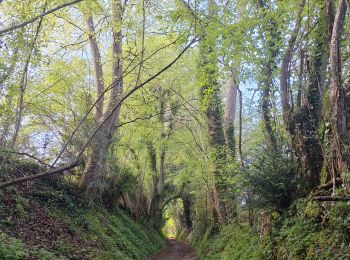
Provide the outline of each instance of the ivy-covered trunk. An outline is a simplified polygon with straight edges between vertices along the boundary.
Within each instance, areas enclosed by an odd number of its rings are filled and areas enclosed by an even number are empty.
[[[327,31],[325,28],[325,17],[324,9],[320,10],[320,14],[319,23],[317,29],[318,33],[313,56],[307,62],[307,70],[304,68],[302,55],[300,63],[302,66],[300,69],[302,74],[308,74],[308,80],[299,82],[299,94],[295,105],[293,101],[293,97],[290,94],[290,79],[291,77],[289,69],[293,54],[293,50],[300,30],[302,21],[301,15],[306,0],[302,0],[300,4],[296,23],[289,40],[287,48],[283,56],[280,78],[280,90],[284,121],[292,139],[292,146],[296,154],[301,169],[300,182],[300,193],[306,195],[320,184],[320,175],[323,164],[323,152],[320,139],[319,140],[318,130],[321,116],[323,92],[322,75],[325,71],[324,60],[324,56],[327,52],[325,43],[327,35]]]
[[[199,68],[199,74],[198,78],[200,89],[202,110],[204,110],[207,120],[209,142],[214,170],[214,187],[212,192],[215,218],[221,223],[225,221],[226,216],[225,197],[227,194],[227,189],[225,179],[225,168],[227,156],[226,145],[224,134],[222,114],[222,108],[218,78],[218,63],[217,65],[218,56],[216,48],[216,41],[218,36],[215,32],[215,24],[209,17],[206,27],[201,27],[201,40],[199,46],[200,58],[198,66]],[[211,0],[208,0],[208,8],[209,14],[213,16],[217,15],[217,7],[215,1]]]

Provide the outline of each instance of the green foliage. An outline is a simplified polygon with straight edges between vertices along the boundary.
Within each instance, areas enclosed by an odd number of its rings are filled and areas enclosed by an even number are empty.
[[[259,246],[259,241],[258,237],[254,232],[250,231],[249,227],[241,226],[236,223],[232,223],[223,227],[218,234],[212,237],[208,237],[208,234],[206,234],[201,242],[197,246],[201,259],[221,259],[225,260],[254,259],[261,259],[262,255]]]
[[[244,174],[243,178],[246,178],[248,187],[250,188],[255,196],[255,200],[256,206],[273,209],[279,211],[287,208],[291,203],[296,191],[297,185],[297,170],[296,163],[287,155],[283,155],[280,153],[263,150],[256,155],[252,164],[247,171],[242,174]]]
[[[232,223],[223,227],[218,234],[212,236],[208,230],[201,238],[194,243],[201,259],[282,259],[280,260],[294,259],[299,260],[306,259],[310,260],[315,259],[348,259],[350,252],[350,240],[349,219],[350,207],[348,203],[340,202],[333,205],[323,205],[330,208],[325,210],[321,205],[311,200],[301,199],[294,203],[281,215],[273,215],[271,226],[271,231],[260,238],[255,230],[238,223]],[[320,221],[322,216],[325,221]]]
[[[47,178],[36,185],[29,185],[0,191],[0,200],[6,197],[6,203],[0,204],[0,228],[10,234],[17,231],[13,226],[31,220],[32,206],[54,226],[69,227],[53,239],[54,246],[47,246],[39,239],[49,235],[50,228],[39,230],[34,238],[43,248],[32,248],[19,233],[15,240],[0,232],[0,258],[13,254],[15,259],[29,257],[46,259],[69,258],[76,254],[105,259],[140,259],[163,246],[162,236],[140,220],[136,221],[118,208],[118,202],[139,219],[148,214],[148,203],[152,197],[153,181],[164,165],[164,190],[159,204],[182,189],[190,194],[193,223],[192,237],[201,255],[210,259],[255,259],[261,257],[263,251],[265,258],[298,259],[346,259],[349,251],[349,205],[345,203],[319,204],[313,200],[293,202],[298,196],[298,170],[289,147],[290,132],[282,116],[277,85],[281,61],[291,36],[300,1],[262,1],[266,6],[257,8],[256,1],[233,0],[229,1],[134,1],[131,5],[123,1],[123,22],[112,23],[112,1],[86,0],[73,6],[68,6],[43,18],[43,24],[32,51],[31,45],[39,20],[1,36],[0,45],[0,147],[32,154],[48,163],[52,162],[73,131],[75,135],[69,143],[57,164],[70,162],[80,150],[97,124],[92,112],[80,123],[96,99],[94,65],[94,56],[90,49],[84,16],[93,15],[106,93],[103,104],[106,110],[112,77],[112,29],[123,29],[122,54],[124,94],[157,73],[174,59],[189,39],[198,35],[198,41],[175,64],[123,101],[117,124],[117,131],[113,134],[103,176],[93,183],[103,194],[103,204],[90,209],[84,207],[78,189],[69,187],[56,178]],[[310,110],[323,110],[319,132],[324,158],[331,156],[332,126],[327,120],[332,117],[332,101],[328,94],[329,73],[327,69],[328,31],[329,14],[324,0],[309,0],[302,11],[301,27],[295,46],[291,46],[291,63],[288,68],[291,116],[300,104]],[[229,160],[222,125],[224,86],[233,73],[243,96],[242,153],[242,166],[235,159]],[[1,14],[4,28],[24,22],[67,1],[32,0],[28,1],[2,1]],[[11,160],[17,155],[1,152],[0,182],[40,172],[42,168],[28,160]],[[246,225],[247,208],[254,207],[256,226],[258,230],[260,213],[273,212],[272,223],[268,223],[268,233],[260,241],[256,231],[251,231]],[[266,132],[261,115],[261,100],[268,101],[267,107],[280,150],[275,153],[265,150]],[[213,215],[216,193],[237,222],[221,227]],[[21,79],[25,75],[27,84],[23,99],[24,106],[17,143],[11,147],[11,141],[21,98]],[[343,67],[348,65],[346,42],[349,37],[349,24],[347,15],[339,52]],[[174,234],[175,217],[182,208],[175,204],[168,223]],[[323,160],[322,181],[329,181],[329,160]],[[343,86],[346,91],[348,69],[341,68]],[[171,114],[172,122],[164,122],[164,110]],[[78,183],[81,176],[72,174],[70,179]],[[29,54],[28,73],[22,71]],[[342,177],[349,181],[350,175],[347,171]],[[268,85],[270,93],[261,98]],[[165,155],[164,164],[160,165],[161,154]],[[87,148],[81,161],[86,163]],[[322,102],[318,96],[324,90]]]
[[[53,253],[48,251],[42,248],[39,248],[39,249],[33,252],[31,252],[31,254],[32,256],[41,260],[50,260],[55,259],[58,257]]]
[[[114,166],[109,173],[105,175],[103,181],[105,185],[104,192],[102,196],[103,198],[104,205],[108,208],[112,209],[117,206],[118,200],[122,194],[131,191],[133,187],[137,184],[136,180],[136,176],[134,176],[130,168],[124,167],[118,167],[115,163]]]
[[[347,259],[350,253],[349,238],[349,217],[350,208],[348,204],[340,202],[331,206],[329,213],[322,212],[322,207],[313,201],[303,200],[298,200],[291,206],[287,212],[274,221],[272,232],[269,236],[266,236],[262,242],[262,246],[265,258],[292,259]],[[323,224],[320,219],[322,214],[324,219]]]
[[[306,251],[313,241],[313,239],[317,229],[317,225],[313,219],[306,219],[292,218],[290,219],[286,219],[279,233],[278,244],[278,255],[283,259],[293,258],[294,259],[301,259],[306,257]]]
[[[125,215],[121,211],[116,211],[112,213],[108,213],[101,209],[96,212],[87,212],[83,214],[79,214],[79,220],[80,228],[86,228],[85,234],[84,234],[89,241],[96,242],[101,242],[104,248],[104,249],[98,249],[96,253],[96,257],[99,256],[99,259],[109,259],[113,258],[122,259],[142,259],[153,252],[158,250],[162,247],[164,242],[159,233],[153,230],[142,227],[142,224],[138,224]]]
[[[28,256],[28,251],[24,246],[20,240],[13,238],[12,238],[1,232],[0,233],[0,259],[13,260],[18,260],[23,259],[23,258]]]
[[[94,249],[94,258],[103,259],[109,259],[113,258],[122,259],[141,259],[160,249],[163,245],[164,241],[159,233],[143,223],[137,223],[118,209],[117,210],[109,211],[101,207],[97,207],[92,209],[80,208],[66,208],[63,211],[61,206],[51,209],[52,214],[62,219],[69,225],[71,229],[78,233],[84,240],[99,244],[103,247],[98,247]],[[69,256],[69,250],[72,250],[61,240],[59,248],[59,252],[65,252],[65,255]]]

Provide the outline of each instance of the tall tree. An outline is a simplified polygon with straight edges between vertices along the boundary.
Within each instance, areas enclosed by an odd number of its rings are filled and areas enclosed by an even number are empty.
[[[340,44],[344,23],[347,6],[345,0],[340,0],[338,6],[334,20],[332,32],[330,40],[329,50],[330,56],[330,87],[329,91],[331,111],[330,120],[332,128],[333,137],[330,151],[331,162],[336,174],[344,177],[348,170],[350,161],[349,148],[350,141],[349,140],[349,135],[347,123],[347,110],[348,104],[346,104],[345,97],[342,75],[341,49]],[[350,188],[347,183],[347,188]]]
[[[231,158],[234,158],[236,156],[235,145],[235,120],[237,105],[237,100],[239,80],[239,65],[233,65],[232,70],[232,74],[228,81],[227,91],[226,96],[225,110],[224,119],[225,134],[226,144],[228,148]]]
[[[322,53],[324,53],[324,36],[319,40],[317,53],[314,54],[312,63],[316,72],[309,75],[310,79],[303,102],[297,102],[296,106],[294,105],[293,98],[290,94],[290,86],[291,70],[290,66],[298,36],[301,30],[303,17],[302,13],[305,5],[305,0],[302,0],[300,3],[295,25],[293,29],[285,51],[283,55],[280,76],[280,91],[282,108],[284,121],[292,139],[292,145],[296,153],[301,169],[301,193],[306,194],[311,190],[319,185],[320,181],[320,174],[323,163],[323,153],[320,141],[317,133],[320,120],[320,105],[322,102],[322,87],[320,84],[321,80],[320,76],[322,67]],[[320,30],[320,34],[324,35],[325,31]],[[323,15],[318,19],[324,19]],[[301,86],[302,82],[299,82],[299,87]]]
[[[91,52],[93,60],[95,75],[96,94],[98,100],[94,109],[94,117],[97,124],[101,122],[106,121],[94,137],[91,144],[91,152],[81,181],[81,185],[89,199],[99,198],[102,191],[101,184],[106,165],[106,158],[108,153],[108,149],[112,141],[113,136],[115,132],[120,112],[120,104],[115,110],[114,108],[119,102],[123,89],[122,66],[122,32],[123,4],[121,0],[112,0],[111,4],[112,6],[112,74],[110,90],[110,94],[107,105],[106,110],[103,110],[104,83],[101,57],[97,42],[97,38],[93,22],[92,16],[88,14],[87,21],[87,25]]]
[[[224,222],[226,214],[224,198],[226,194],[225,172],[226,156],[226,146],[223,127],[222,113],[220,91],[220,86],[218,80],[218,57],[216,44],[218,37],[218,35],[215,28],[216,24],[214,20],[218,13],[217,6],[214,0],[207,0],[208,15],[204,26],[202,24],[199,47],[199,52],[200,58],[198,66],[199,66],[199,82],[201,97],[201,103],[207,119],[208,129],[209,143],[212,150],[212,157],[214,169],[214,184],[213,195],[214,211],[219,222]]]
[[[268,16],[269,9],[266,4],[264,0],[258,0],[257,2],[259,10],[263,19],[261,37],[266,40],[263,40],[264,48],[263,46],[264,51],[262,59],[262,66],[260,86],[261,90],[261,107],[268,148],[274,151],[278,150],[277,149],[277,142],[275,130],[276,128],[272,115],[272,106],[271,102],[274,90],[274,73],[276,69],[276,60],[278,56],[279,52],[278,46],[278,39],[279,35],[278,28],[277,24],[273,17]]]

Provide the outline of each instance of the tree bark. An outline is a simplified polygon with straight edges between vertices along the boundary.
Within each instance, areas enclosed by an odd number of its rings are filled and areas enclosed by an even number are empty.
[[[97,35],[96,35],[94,23],[92,15],[90,15],[86,18],[86,22],[88,31],[90,48],[92,55],[93,63],[95,78],[95,88],[96,96],[98,97],[102,96],[101,97],[96,103],[94,109],[94,117],[96,122],[99,121],[103,114],[103,105],[104,99],[103,95],[105,87],[104,86],[104,82],[102,65],[102,61],[97,41]]]
[[[330,156],[334,158],[335,165],[334,166],[338,174],[339,174],[342,178],[347,171],[349,166],[349,154],[348,150],[349,144],[349,138],[347,126],[347,113],[346,115],[347,106],[345,102],[345,96],[343,84],[341,76],[341,69],[340,40],[343,28],[343,25],[347,8],[345,0],[340,0],[335,17],[332,32],[330,44],[330,88],[329,92],[330,98],[331,116],[330,120],[332,128],[333,137]]]
[[[30,47],[27,59],[26,59],[20,84],[20,94],[17,106],[16,113],[16,117],[13,136],[12,139],[12,149],[16,150],[15,149],[16,144],[19,132],[21,127],[23,115],[24,103],[23,105],[24,101],[25,92],[27,88],[28,78],[28,72],[29,66],[34,49],[39,36],[40,31],[42,24],[43,17],[41,17],[38,23],[33,40],[30,44]],[[46,8],[46,4],[45,3],[44,11],[44,13]]]
[[[227,194],[227,189],[225,179],[225,169],[227,157],[226,150],[226,144],[224,135],[223,122],[221,112],[221,101],[218,77],[218,70],[216,44],[217,35],[208,34],[215,31],[215,23],[209,20],[207,26],[201,28],[201,40],[199,44],[200,59],[199,64],[199,76],[201,100],[201,104],[207,119],[209,143],[212,150],[213,169],[214,181],[215,186],[212,191],[214,208],[214,212],[219,223],[223,223],[226,217],[225,206],[225,197]],[[217,16],[217,7],[214,0],[208,0],[208,11],[211,17]]]
[[[191,212],[192,208],[191,197],[189,193],[184,193],[184,194],[182,197],[183,204],[184,214],[186,229],[190,231],[192,230],[193,226],[193,221]]]
[[[238,79],[239,69],[239,65],[232,67],[232,73],[231,77],[228,82],[228,87],[226,95],[226,99],[224,119],[225,134],[226,144],[228,148],[231,158],[234,158],[236,156],[235,147],[235,119],[237,103],[237,92],[238,94],[237,88],[239,83]]]
[[[280,74],[280,89],[282,108],[284,121],[292,139],[292,146],[297,156],[301,169],[301,182],[300,193],[305,195],[318,186],[320,182],[320,174],[323,163],[323,154],[322,149],[317,132],[321,115],[322,92],[321,78],[322,68],[325,68],[322,58],[323,46],[325,40],[319,40],[319,46],[311,61],[313,65],[312,69],[308,71],[309,73],[310,82],[306,90],[304,102],[295,108],[291,103],[292,99],[290,95],[290,88],[289,84],[291,72],[289,67],[292,59],[294,47],[301,27],[302,15],[302,11],[306,0],[302,0],[300,4],[296,23],[289,40],[287,48],[284,54]]]
[[[117,124],[121,105],[119,101],[123,91],[122,68],[122,33],[121,29],[122,23],[122,15],[123,9],[121,0],[112,0],[112,18],[113,22],[112,27],[112,34],[113,38],[112,47],[112,77],[111,92],[108,101],[106,111],[101,115],[103,104],[98,102],[96,103],[95,112],[95,117],[100,120],[96,123],[104,122],[100,129],[93,138],[91,148],[91,153],[86,166],[81,182],[81,187],[84,190],[88,200],[100,199],[102,194],[102,177],[105,170],[106,160],[108,153],[108,149],[113,139],[112,140]],[[98,49],[97,42],[94,37],[90,37],[90,45],[93,55],[96,79],[96,91],[104,94],[104,89],[101,59]],[[93,23],[87,21],[89,30],[93,29]]]

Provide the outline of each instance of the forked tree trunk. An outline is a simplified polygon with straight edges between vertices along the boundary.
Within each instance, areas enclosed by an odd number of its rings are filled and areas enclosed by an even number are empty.
[[[292,99],[290,95],[290,87],[289,83],[291,75],[290,66],[293,54],[293,50],[301,27],[302,16],[301,14],[306,0],[302,0],[300,4],[296,23],[289,40],[288,45],[283,57],[280,75],[280,85],[281,101],[284,120],[292,139],[292,145],[298,159],[301,170],[301,185],[300,192],[305,195],[318,186],[320,181],[320,174],[323,163],[323,156],[322,149],[317,132],[319,123],[321,98],[322,93],[320,83],[321,79],[319,74],[314,74],[310,73],[310,84],[306,92],[305,102],[299,107],[295,108],[292,103]],[[321,70],[322,64],[318,52],[314,58],[315,70]]]
[[[148,150],[152,172],[153,173],[152,180],[152,191],[149,210],[149,216],[150,216],[152,225],[156,228],[160,228],[159,224],[162,216],[163,202],[164,204],[165,174],[166,147],[162,145],[159,152],[159,172],[157,166],[157,162],[156,151],[152,143],[150,141],[148,144]],[[161,89],[160,90],[160,96],[161,94],[160,103],[160,114],[159,121],[163,124],[164,128],[161,134],[161,140],[165,140],[169,138],[172,130],[172,114],[170,102],[169,97],[167,92]]]
[[[102,188],[101,184],[106,165],[106,161],[108,153],[108,149],[113,139],[112,140],[116,127],[120,111],[120,105],[113,112],[113,107],[117,104],[123,91],[122,68],[122,34],[121,30],[122,22],[122,4],[121,0],[113,0],[112,3],[112,40],[112,83],[106,111],[102,114],[103,110],[103,97],[98,101],[95,107],[94,112],[95,119],[100,122],[108,118],[108,119],[100,130],[93,139],[91,147],[91,153],[86,166],[81,182],[81,186],[85,191],[88,200],[101,199]],[[93,25],[92,18],[88,17],[87,22],[91,50],[93,58],[95,74],[96,89],[97,99],[101,94],[103,95],[104,88],[102,67],[100,54],[97,43]]]
[[[97,35],[96,35],[94,23],[92,15],[89,15],[86,19],[86,23],[88,31],[90,48],[92,55],[94,71],[95,79],[95,88],[96,96],[99,100],[97,101],[95,106],[94,109],[94,117],[96,122],[100,120],[103,114],[103,105],[104,97],[103,93],[105,89],[104,84],[104,77],[103,73],[101,56],[97,41]]]

